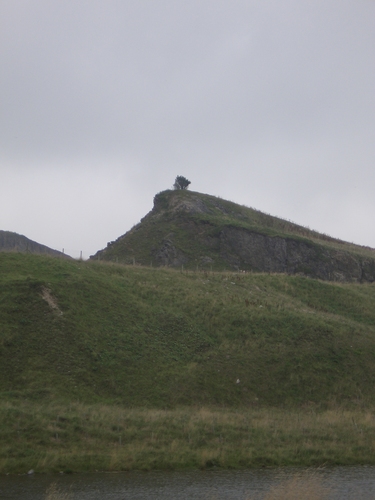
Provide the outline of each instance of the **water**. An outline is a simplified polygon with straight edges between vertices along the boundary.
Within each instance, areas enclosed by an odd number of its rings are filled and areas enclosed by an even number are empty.
[[[46,492],[52,483],[56,484],[59,493],[69,493],[68,500],[125,500],[129,499],[142,500],[244,500],[250,497],[260,498],[270,487],[295,476],[296,473],[306,472],[301,469],[282,468],[242,471],[234,471],[144,472],[82,474],[72,475],[46,475],[0,476],[0,500],[47,500]],[[355,467],[339,467],[313,470],[313,474],[326,486],[333,492],[327,497],[331,500],[375,500],[375,466],[357,466]],[[56,495],[56,500],[60,497]]]

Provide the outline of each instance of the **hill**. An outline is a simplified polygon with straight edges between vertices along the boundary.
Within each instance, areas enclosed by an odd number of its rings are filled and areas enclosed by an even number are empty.
[[[295,274],[333,281],[375,281],[375,250],[345,242],[250,208],[209,195],[183,190],[167,190],[155,196],[153,209],[133,228],[115,241],[108,243],[107,247],[90,258],[128,264],[136,263],[146,266],[165,266],[184,269],[228,270]]]
[[[86,262],[13,252],[2,252],[0,261],[0,473],[81,471],[192,467],[245,467],[265,465],[319,465],[374,463],[375,351],[375,287],[368,283],[338,283],[282,274],[194,271],[139,267],[92,261]]]
[[[299,276],[204,272],[181,272],[172,270],[76,261],[13,253],[1,253],[0,258],[1,293],[0,312],[0,386],[2,395],[32,398],[66,398],[71,400],[119,402],[128,406],[169,407],[179,405],[207,404],[232,406],[271,405],[288,407],[309,403],[326,405],[334,401],[351,404],[359,400],[366,404],[375,402],[375,288],[370,284],[343,284],[314,280]]]
[[[0,252],[8,252],[12,251],[19,252],[23,252],[33,254],[41,254],[54,256],[59,257],[70,257],[65,254],[29,239],[26,237],[13,232],[0,230]]]

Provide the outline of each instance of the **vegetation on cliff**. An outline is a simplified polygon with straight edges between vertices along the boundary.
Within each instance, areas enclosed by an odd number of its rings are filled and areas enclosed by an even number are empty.
[[[256,210],[208,195],[184,190],[162,192],[155,196],[153,210],[127,233],[90,258],[97,260],[104,260],[128,264],[136,263],[146,266],[164,266],[196,270],[201,269],[221,271],[228,270],[242,270],[258,272],[272,272],[301,275],[335,281],[367,281],[371,282],[375,280],[375,250],[341,241]]]

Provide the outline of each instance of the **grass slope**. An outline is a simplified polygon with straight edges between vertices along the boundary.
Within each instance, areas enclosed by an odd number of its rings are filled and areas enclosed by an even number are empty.
[[[206,404],[231,406],[270,405],[290,407],[311,402],[327,405],[332,402],[374,402],[375,362],[375,286],[367,284],[336,284],[299,277],[280,275],[184,272],[87,262],[66,261],[47,257],[11,253],[0,255],[1,296],[0,305],[0,388],[2,394],[34,398],[61,397],[90,402],[100,401],[117,402],[130,406],[171,407],[178,405]]]
[[[331,410],[320,412],[257,408],[239,410],[227,409],[187,408],[171,410],[139,409],[129,409],[111,405],[74,403],[67,405],[52,403],[48,405],[27,401],[0,403],[0,473],[26,472],[31,469],[37,472],[60,472],[107,470],[107,471],[221,467],[226,468],[237,468],[267,466],[300,466],[374,464],[375,438],[374,415],[371,411]]]
[[[302,465],[375,463],[374,395],[375,367],[375,286],[368,284],[340,284],[282,275],[188,272],[91,262],[78,262],[42,256],[2,253],[0,262],[0,472],[114,470],[189,467],[245,467],[265,465]]]

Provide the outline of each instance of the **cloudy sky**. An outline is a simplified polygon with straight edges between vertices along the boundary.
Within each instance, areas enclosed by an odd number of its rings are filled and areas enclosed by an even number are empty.
[[[191,190],[212,194],[258,209],[348,241],[375,248],[375,0],[0,0],[0,229],[13,231],[76,257],[87,257],[127,231],[152,208],[154,194],[172,187],[176,175],[183,175],[191,181]]]

